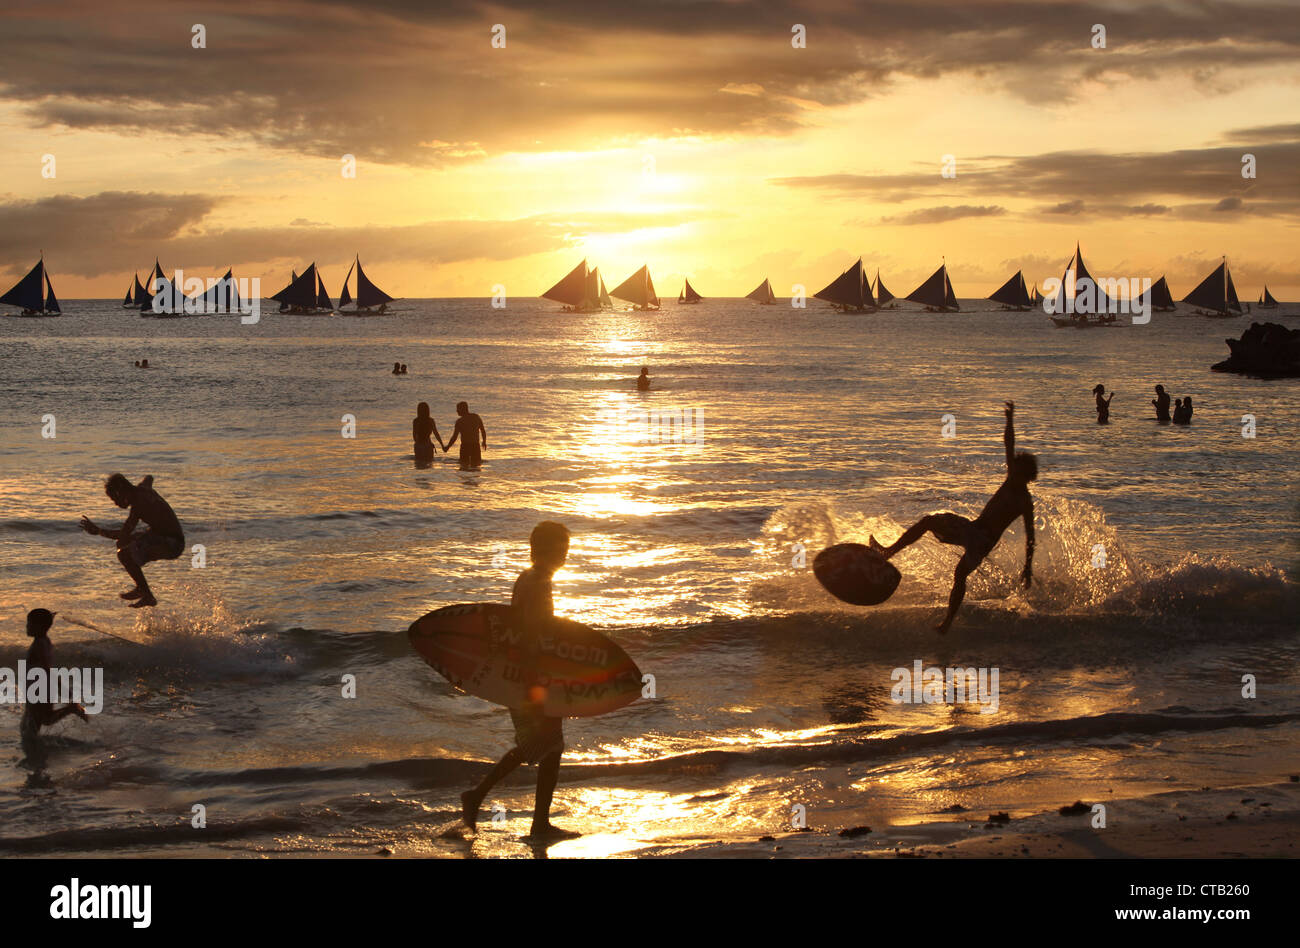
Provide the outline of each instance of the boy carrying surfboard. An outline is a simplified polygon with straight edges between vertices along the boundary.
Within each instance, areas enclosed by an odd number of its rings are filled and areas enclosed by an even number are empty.
[[[1005,480],[974,521],[951,512],[927,515],[906,530],[900,538],[888,547],[883,547],[871,536],[869,546],[888,559],[929,532],[942,543],[963,547],[964,552],[956,567],[947,615],[935,631],[943,634],[949,629],[964,598],[967,578],[983,561],[997,544],[1008,527],[1019,517],[1023,517],[1026,534],[1025,566],[1021,577],[1026,587],[1032,583],[1032,562],[1035,544],[1033,506],[1028,484],[1037,479],[1037,459],[1032,453],[1015,451],[1014,418],[1015,403],[1006,401],[1004,439],[1007,473]]]
[[[533,820],[529,840],[552,840],[581,835],[550,824],[549,811],[557,781],[563,748],[562,718],[544,715],[540,707],[546,691],[538,686],[533,702],[509,708],[516,735],[516,745],[503,756],[478,786],[461,795],[463,821],[470,830],[476,830],[478,810],[491,788],[525,762],[539,765]],[[523,637],[523,649],[535,655],[541,651],[540,638],[548,621],[554,618],[552,577],[567,559],[570,535],[566,527],[553,521],[542,521],[530,534],[531,567],[521,572],[514,586],[511,602]]]

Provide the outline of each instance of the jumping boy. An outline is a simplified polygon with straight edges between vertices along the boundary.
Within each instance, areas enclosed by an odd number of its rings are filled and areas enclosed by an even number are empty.
[[[932,514],[922,518],[889,547],[882,547],[873,536],[869,545],[888,559],[929,532],[942,543],[964,547],[964,553],[957,564],[946,617],[935,630],[942,634],[949,629],[964,598],[967,576],[977,568],[997,544],[1005,531],[1017,517],[1023,517],[1026,534],[1026,553],[1022,579],[1027,589],[1031,585],[1034,544],[1033,502],[1027,485],[1037,479],[1037,459],[1032,453],[1014,451],[1014,402],[1007,401],[1005,411],[1006,424],[1004,433],[1007,473],[1005,480],[974,521],[953,513]]]

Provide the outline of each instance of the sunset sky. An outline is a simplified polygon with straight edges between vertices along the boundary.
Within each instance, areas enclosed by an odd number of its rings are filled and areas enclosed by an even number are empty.
[[[1243,299],[1255,299],[1265,281],[1280,299],[1300,297],[1300,14],[1294,2],[1094,3],[999,0],[875,3],[743,0],[520,3],[332,2],[10,2],[0,25],[0,268],[12,281],[44,251],[60,297],[121,297],[135,271],[143,278],[156,258],[191,275],[261,276],[268,295],[314,259],[334,295],[355,252],[375,281],[395,296],[487,296],[498,283],[512,296],[536,296],[585,256],[614,284],[648,262],[661,295],[676,294],[683,273],[703,295],[744,295],[767,275],[780,296],[798,282],[815,292],[861,255],[895,293],[908,293],[946,258],[958,297],[984,296],[1020,267],[1032,282],[1059,275],[1078,239],[1096,275],[1167,277],[1181,297],[1226,254]],[[807,26],[807,49],[791,48],[792,24]],[[1256,155],[1258,178],[1242,179],[1242,154]],[[206,26],[206,49],[192,48],[193,24]],[[1106,49],[1092,48],[1093,24],[1106,26]],[[341,175],[343,154],[356,155],[356,179]],[[492,48],[493,25],[505,25],[506,48]],[[941,177],[941,159],[955,156],[957,177]],[[55,177],[42,177],[43,155],[55,156]]]

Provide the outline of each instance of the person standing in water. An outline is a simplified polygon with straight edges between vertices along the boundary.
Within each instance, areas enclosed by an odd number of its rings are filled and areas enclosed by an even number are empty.
[[[1188,396],[1182,399],[1176,400],[1176,406],[1173,416],[1173,423],[1181,425],[1185,425],[1190,424],[1193,409],[1191,396]]]
[[[906,530],[896,543],[883,548],[872,535],[869,540],[870,546],[888,559],[930,532],[942,543],[964,547],[964,552],[957,564],[947,614],[936,630],[942,634],[949,629],[964,598],[967,578],[984,560],[1000,540],[1001,536],[1016,518],[1023,517],[1026,534],[1025,564],[1021,577],[1026,589],[1032,584],[1032,560],[1035,546],[1032,499],[1027,486],[1037,478],[1037,459],[1033,454],[1015,451],[1014,426],[1014,402],[1007,401],[1006,405],[1004,439],[1007,473],[1005,480],[974,521],[951,512],[928,515]]]
[[[462,401],[456,404],[457,419],[451,439],[444,446],[444,453],[454,446],[458,438],[461,442],[460,455],[460,470],[477,470],[482,464],[480,441],[482,450],[487,448],[487,437],[481,417],[477,414],[469,412],[467,402]]]
[[[1156,384],[1155,389],[1157,397],[1150,403],[1155,407],[1156,413],[1156,419],[1161,422],[1168,422],[1171,420],[1170,411],[1170,397],[1161,384]]]
[[[132,608],[152,607],[158,604],[142,572],[143,565],[156,560],[173,560],[179,558],[185,550],[184,534],[179,521],[171,507],[153,488],[153,476],[147,476],[137,485],[132,485],[123,474],[115,473],[105,481],[105,493],[119,508],[129,509],[127,518],[119,529],[103,529],[84,516],[78,524],[88,534],[116,539],[118,559],[136,585],[121,594],[121,598],[129,600]],[[135,528],[142,520],[147,528],[136,533]]]
[[[446,450],[436,426],[436,421],[431,417],[429,404],[421,401],[417,406],[417,415],[412,424],[412,435],[414,443],[415,460],[417,467],[427,468],[431,466],[434,453],[432,439],[436,439],[440,448]]]
[[[543,687],[533,686],[533,701],[521,707],[509,709],[517,741],[477,786],[461,795],[463,821],[471,831],[476,829],[478,811],[491,788],[525,762],[539,765],[533,818],[529,839],[550,840],[575,837],[581,834],[556,827],[550,823],[549,813],[564,748],[561,718],[548,716],[542,711]],[[554,618],[552,578],[567,558],[570,536],[568,529],[558,522],[542,521],[530,534],[531,567],[523,571],[514,584],[512,604],[524,652],[535,656],[541,652],[548,622]],[[524,671],[535,676],[535,668]]]
[[[41,607],[27,613],[27,634],[33,640],[26,657],[26,669],[42,668],[45,673],[46,681],[50,682],[50,672],[53,665],[53,647],[48,634],[56,614]],[[75,715],[88,722],[86,711],[80,704],[70,702],[57,710],[51,700],[29,701],[25,705],[20,725],[20,732],[24,741],[29,741],[37,737],[41,728],[50,726],[70,715]],[[46,693],[46,699],[52,698],[52,694]]]
[[[1095,396],[1098,424],[1107,424],[1109,420],[1109,406],[1114,394],[1113,392],[1108,396],[1103,397],[1105,393],[1105,386],[1099,383],[1093,390]]]
[[[638,391],[648,391],[650,388],[650,379],[648,375],[648,367],[642,366],[641,372],[636,381],[636,386]]]

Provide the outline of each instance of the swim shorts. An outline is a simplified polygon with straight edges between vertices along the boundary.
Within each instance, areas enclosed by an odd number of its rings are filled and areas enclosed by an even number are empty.
[[[172,560],[180,557],[185,552],[185,542],[183,537],[156,533],[147,529],[133,534],[125,549],[138,567],[157,560]]]
[[[527,763],[538,763],[547,756],[553,753],[562,753],[564,749],[562,730],[562,719],[544,715],[532,710],[509,708],[516,735],[516,748]]]

